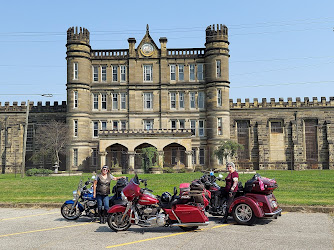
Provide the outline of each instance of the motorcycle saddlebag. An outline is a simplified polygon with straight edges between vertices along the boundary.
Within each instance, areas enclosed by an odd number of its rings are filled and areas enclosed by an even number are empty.
[[[208,219],[207,217],[206,217],[204,212],[202,211],[196,206],[189,205],[185,204],[178,204],[174,210],[175,213],[182,223],[203,223],[209,220]]]

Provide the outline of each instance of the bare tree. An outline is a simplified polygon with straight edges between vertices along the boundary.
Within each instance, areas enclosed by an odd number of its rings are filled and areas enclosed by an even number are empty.
[[[51,158],[50,160],[58,165],[59,165],[60,161],[60,154],[65,153],[66,146],[69,140],[69,128],[65,123],[54,120],[50,122],[37,128],[36,134],[35,138],[36,142],[40,149],[33,154],[32,159],[34,162],[38,162],[46,156]]]

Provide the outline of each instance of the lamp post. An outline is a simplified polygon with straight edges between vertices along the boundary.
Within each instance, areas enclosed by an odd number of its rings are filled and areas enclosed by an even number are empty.
[[[27,136],[28,124],[29,111],[30,105],[29,101],[28,99],[26,113],[26,117],[24,129],[23,147],[22,164],[21,174],[21,178],[24,178],[25,174],[25,165],[26,149]]]

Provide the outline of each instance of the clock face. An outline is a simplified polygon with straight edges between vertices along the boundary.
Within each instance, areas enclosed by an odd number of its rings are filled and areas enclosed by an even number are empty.
[[[153,45],[149,43],[146,43],[142,45],[141,49],[141,53],[145,56],[151,56],[153,54],[154,50],[154,49]]]

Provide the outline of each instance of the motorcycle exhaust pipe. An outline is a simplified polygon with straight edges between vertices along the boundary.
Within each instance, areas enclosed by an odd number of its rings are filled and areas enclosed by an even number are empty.
[[[208,226],[209,224],[209,220],[208,222],[200,223],[177,223],[169,225],[171,226],[181,226],[186,227],[201,226]]]

